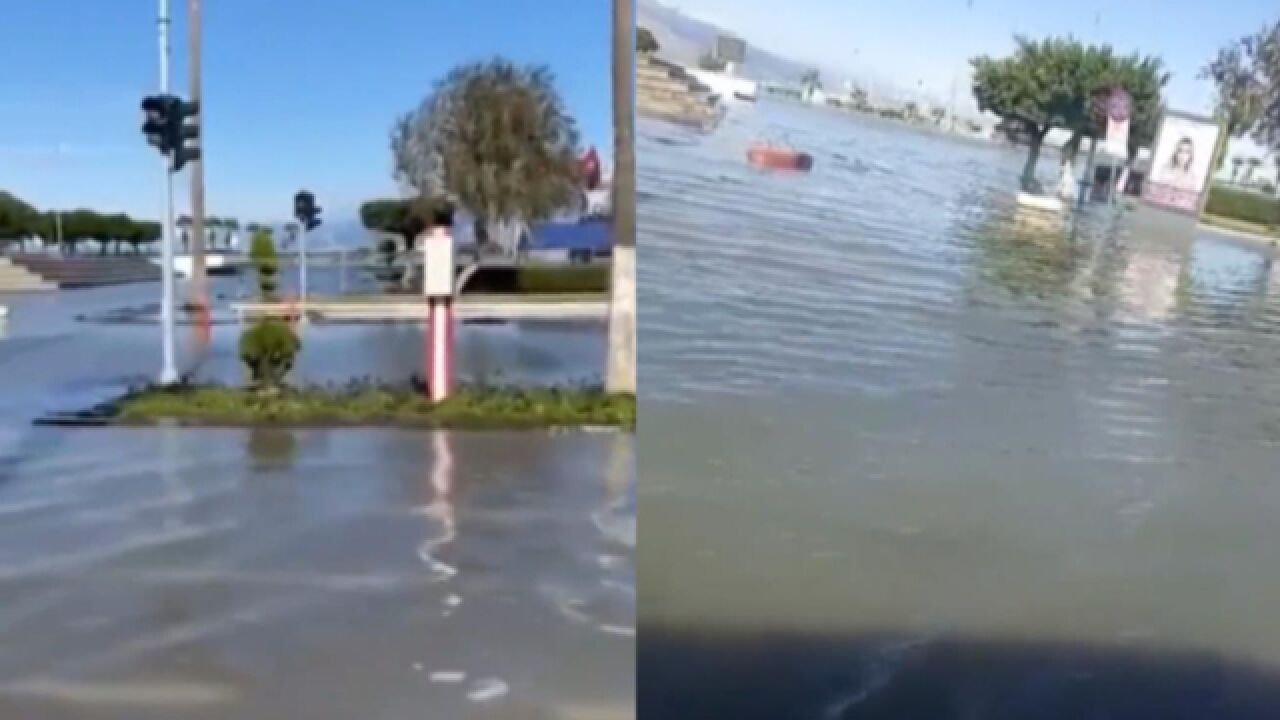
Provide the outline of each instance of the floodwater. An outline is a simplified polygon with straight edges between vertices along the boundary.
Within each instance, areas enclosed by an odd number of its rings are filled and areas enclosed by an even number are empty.
[[[1280,715],[1280,569],[1273,550],[1280,545],[1280,279],[1271,248],[1137,209],[1094,207],[1070,227],[1046,227],[1018,214],[1012,201],[1022,157],[1018,151],[858,117],[767,102],[739,108],[710,136],[642,123],[638,139],[642,430],[639,436],[640,509],[647,533],[639,556],[639,706],[641,714],[673,718],[1260,718]],[[745,165],[746,146],[755,138],[784,139],[816,156],[812,174],[761,173]],[[1041,167],[1049,186],[1057,168],[1050,153]]]
[[[613,718],[631,717],[634,700],[634,622],[635,472],[631,435],[613,433],[456,433],[372,429],[298,430],[70,429],[29,425],[43,411],[79,408],[153,376],[159,359],[158,327],[75,322],[76,315],[147,303],[158,287],[150,284],[3,299],[11,309],[0,347],[0,716],[45,720],[68,718]],[[602,358],[598,326],[466,326],[459,335],[468,374],[490,373],[521,382],[592,377]],[[413,326],[306,327],[299,376],[322,381],[360,373],[401,380],[420,364],[422,332]],[[213,351],[199,375],[236,381],[235,325],[213,327]],[[185,362],[192,337],[182,328]]]

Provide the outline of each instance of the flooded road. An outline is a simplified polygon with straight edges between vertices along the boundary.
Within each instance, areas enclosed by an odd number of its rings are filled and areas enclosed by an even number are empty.
[[[65,718],[630,718],[634,699],[634,624],[635,470],[631,435],[609,433],[450,433],[369,429],[295,430],[68,429],[30,426],[34,414],[99,399],[150,374],[159,352],[156,327],[75,323],[75,314],[145,301],[150,285],[5,299],[12,310],[0,350],[0,716],[47,720]],[[517,380],[581,377],[599,366],[600,330],[587,327],[469,327],[460,334],[464,356],[486,359],[492,372]],[[368,374],[394,378],[418,364],[422,333],[409,326],[317,327],[308,328],[299,374],[309,380]],[[236,381],[235,326],[214,327],[214,354],[202,373]]]
[[[646,536],[640,555],[640,711],[670,717],[804,718],[1137,717],[1274,717],[1280,706],[1280,634],[1270,609],[1280,594],[1277,460],[1280,456],[1280,277],[1270,248],[1123,208],[1094,208],[1070,227],[1045,229],[1018,217],[1012,202],[1021,153],[862,118],[765,102],[733,114],[709,137],[643,123],[638,141],[642,427],[638,446]],[[744,163],[747,144],[758,138],[785,139],[816,157],[812,175],[761,174]],[[1040,169],[1051,180],[1057,159],[1048,154]]]

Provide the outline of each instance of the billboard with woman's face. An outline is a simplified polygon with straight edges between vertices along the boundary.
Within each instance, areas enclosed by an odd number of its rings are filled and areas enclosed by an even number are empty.
[[[1217,122],[1210,119],[1175,113],[1167,113],[1163,119],[1152,155],[1150,172],[1145,186],[1144,197],[1149,203],[1180,212],[1199,213],[1201,194],[1206,189],[1211,170],[1212,158],[1220,131]]]

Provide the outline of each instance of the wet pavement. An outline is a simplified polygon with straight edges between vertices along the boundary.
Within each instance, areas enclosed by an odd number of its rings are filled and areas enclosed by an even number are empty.
[[[1271,609],[1280,591],[1277,461],[1280,453],[1280,281],[1272,248],[1124,207],[1093,207],[1076,223],[1049,232],[1020,216],[1013,203],[1022,152],[913,130],[896,123],[763,101],[731,112],[719,131],[705,137],[642,122],[638,139],[640,372],[643,430],[637,437],[645,540],[639,554],[639,703],[642,716],[757,718],[1270,718],[1280,714],[1280,631]],[[762,173],[745,164],[746,147],[757,138],[785,139],[816,158],[811,174]],[[1051,181],[1057,160],[1049,153],[1040,168]]]
[[[149,376],[159,349],[156,328],[76,323],[75,314],[143,301],[154,288],[146,285],[4,299],[13,311],[0,344],[0,648],[0,716],[27,718],[531,718],[630,717],[634,698],[635,529],[634,460],[630,435],[613,433],[450,433],[370,429],[316,430],[66,429],[30,426],[33,415],[99,398]],[[581,377],[597,366],[603,342],[591,326],[468,327],[460,336],[473,370],[523,380]],[[408,372],[419,363],[421,331],[406,327],[308,328],[299,374],[310,381]],[[214,328],[212,356],[201,373],[235,381],[234,327]]]

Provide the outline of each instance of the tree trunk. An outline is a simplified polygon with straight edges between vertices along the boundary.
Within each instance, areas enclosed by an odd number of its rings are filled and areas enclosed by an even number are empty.
[[[1058,194],[1063,200],[1070,201],[1074,200],[1076,195],[1075,161],[1078,156],[1080,145],[1084,136],[1082,131],[1074,131],[1071,137],[1062,149],[1062,161]]]
[[[1033,193],[1039,193],[1041,189],[1036,177],[1036,169],[1043,144],[1044,138],[1047,133],[1048,129],[1041,130],[1037,128],[1032,131],[1029,144],[1028,155],[1021,179],[1021,184],[1024,192]]]
[[[613,223],[613,256],[610,292],[609,332],[605,389],[610,393],[635,394],[637,389],[636,330],[636,230],[634,120],[635,115],[634,64],[635,10],[633,0],[612,0],[612,103],[614,132]]]

